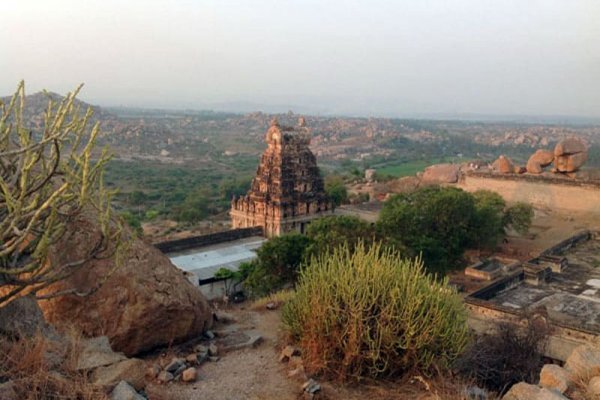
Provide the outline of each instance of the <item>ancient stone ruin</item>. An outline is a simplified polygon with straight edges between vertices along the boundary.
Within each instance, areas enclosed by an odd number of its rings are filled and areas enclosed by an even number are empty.
[[[311,137],[304,118],[300,118],[297,126],[283,126],[274,118],[266,134],[266,142],[268,146],[261,158],[259,167],[247,195],[233,198],[231,202],[231,214],[233,228],[243,228],[257,226],[263,227],[266,236],[271,237],[294,231],[303,233],[306,227],[313,219],[333,213],[333,207],[324,190],[324,184],[316,163],[316,159],[309,147]]]

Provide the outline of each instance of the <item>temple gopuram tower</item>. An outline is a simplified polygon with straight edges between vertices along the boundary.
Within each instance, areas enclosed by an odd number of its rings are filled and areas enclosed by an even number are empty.
[[[231,202],[231,214],[233,228],[240,228],[262,226],[266,237],[271,237],[294,231],[304,233],[307,225],[313,220],[333,213],[332,204],[325,193],[323,180],[319,172],[314,155],[309,148],[311,135],[305,124],[304,118],[300,118],[296,127],[280,126],[277,119],[273,119],[266,135],[267,148],[262,155],[258,169],[247,195],[233,198]]]

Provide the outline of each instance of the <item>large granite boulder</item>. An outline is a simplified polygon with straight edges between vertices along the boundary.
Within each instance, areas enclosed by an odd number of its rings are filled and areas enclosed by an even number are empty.
[[[457,164],[438,164],[427,167],[424,171],[421,179],[427,183],[457,183],[459,176],[460,166]]]
[[[199,335],[212,324],[212,312],[207,300],[159,250],[139,239],[129,236],[127,245],[121,256],[122,263],[116,270],[114,258],[97,259],[89,262],[75,274],[49,288],[48,292],[73,288],[81,292],[89,291],[108,276],[106,282],[96,291],[85,297],[67,295],[39,302],[48,322],[58,326],[69,327],[74,326],[88,336],[107,336],[113,349],[129,356],[163,345],[185,340]],[[62,242],[56,245],[51,258],[52,263],[63,263],[81,259],[98,241],[100,230],[89,218],[82,216],[68,226],[68,233]]]
[[[539,174],[543,172],[543,168],[549,166],[554,160],[554,154],[552,151],[539,149],[533,155],[532,154],[528,160],[526,168],[528,173]]]
[[[584,142],[576,138],[568,138],[558,143],[555,148],[554,152],[555,160],[555,169],[559,172],[572,172],[577,171],[580,167],[584,165],[588,157],[588,149]]]
[[[492,167],[494,171],[504,174],[513,173],[515,172],[515,168],[514,164],[511,159],[503,155],[500,155],[498,159],[493,162]]]

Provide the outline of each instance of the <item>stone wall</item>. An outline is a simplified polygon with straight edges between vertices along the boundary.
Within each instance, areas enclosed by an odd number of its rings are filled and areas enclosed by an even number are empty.
[[[462,176],[457,186],[467,191],[472,192],[483,189],[497,192],[508,202],[527,202],[537,207],[570,211],[576,211],[600,214],[600,182],[589,182],[555,178],[556,179],[508,174],[504,175],[467,173]]]
[[[206,246],[224,242],[236,240],[253,236],[263,236],[263,230],[261,226],[254,227],[235,229],[214,233],[182,239],[175,240],[156,243],[154,246],[164,253],[168,253]]]

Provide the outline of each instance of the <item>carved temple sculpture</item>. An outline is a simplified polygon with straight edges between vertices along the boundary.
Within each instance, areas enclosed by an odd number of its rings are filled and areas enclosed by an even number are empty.
[[[267,148],[262,155],[257,171],[247,195],[232,198],[230,212],[233,228],[240,228],[262,226],[266,236],[271,237],[294,231],[304,233],[308,224],[313,220],[333,213],[333,207],[324,190],[324,184],[316,163],[316,158],[309,148],[310,140],[310,130],[306,127],[304,118],[300,118],[297,126],[293,127],[280,125],[277,119],[273,119],[266,135]]]

